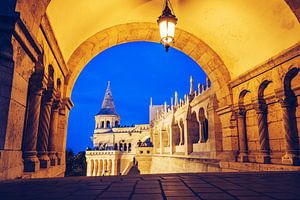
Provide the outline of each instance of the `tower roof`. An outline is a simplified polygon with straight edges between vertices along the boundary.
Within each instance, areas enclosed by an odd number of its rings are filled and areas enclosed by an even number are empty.
[[[108,81],[108,83],[104,98],[103,100],[101,109],[97,115],[118,115],[115,109],[112,93],[110,86],[110,81]]]

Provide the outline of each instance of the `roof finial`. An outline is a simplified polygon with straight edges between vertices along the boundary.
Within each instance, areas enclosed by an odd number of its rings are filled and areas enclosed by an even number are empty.
[[[175,93],[175,100],[174,105],[177,106],[178,106],[178,94],[176,90]]]
[[[190,90],[189,94],[191,95],[194,94],[194,81],[193,76],[190,76]]]

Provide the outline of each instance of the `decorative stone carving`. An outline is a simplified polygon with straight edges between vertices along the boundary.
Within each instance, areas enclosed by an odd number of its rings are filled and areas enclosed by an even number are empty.
[[[26,126],[24,135],[23,140],[23,148],[24,172],[34,172],[39,170],[39,161],[37,157],[36,147],[37,143],[38,128],[39,124],[40,112],[41,102],[43,90],[45,89],[44,68],[41,62],[38,62],[36,66],[35,71],[32,75],[29,81],[28,101],[27,112]],[[41,57],[40,61],[43,59]]]
[[[53,102],[53,88],[49,88],[43,92],[40,117],[39,125],[38,138],[37,147],[38,153],[38,157],[40,161],[40,168],[48,168],[50,163],[50,160],[48,156],[48,147],[49,131],[50,123],[51,109]]]
[[[258,155],[256,157],[256,161],[260,163],[270,163],[270,154],[269,139],[268,132],[267,113],[267,105],[264,100],[259,100],[259,101],[254,103],[254,105],[253,105],[256,111],[258,123],[259,138],[260,144],[260,151]]]
[[[296,130],[294,130],[293,121],[291,118],[291,113],[295,113],[296,105],[296,100],[293,98],[279,98],[279,103],[281,104],[283,117],[282,115],[283,127],[283,129],[285,137],[286,145],[285,155],[282,158],[282,163],[284,164],[293,165],[297,165],[299,164],[299,160],[298,153],[296,145],[298,144],[297,137],[295,136]]]
[[[60,104],[61,104],[60,100],[55,100],[53,103],[51,111],[50,122],[49,138],[48,147],[48,154],[50,161],[50,165],[53,166],[57,165],[58,164],[57,152],[57,140],[58,134],[57,130],[59,113]]]

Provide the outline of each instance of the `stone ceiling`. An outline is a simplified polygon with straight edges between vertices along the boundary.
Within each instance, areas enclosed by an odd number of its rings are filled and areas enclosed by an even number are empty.
[[[207,44],[221,57],[228,69],[232,78],[236,77],[300,41],[300,25],[296,17],[290,9],[288,5],[282,0],[232,0],[228,1],[220,0],[171,0],[178,20],[178,27],[196,36]],[[163,0],[98,0],[52,0],[47,9],[47,13],[63,55],[66,61],[67,61],[75,50],[86,40],[101,30],[121,24],[136,22],[155,22],[157,18],[161,13]]]

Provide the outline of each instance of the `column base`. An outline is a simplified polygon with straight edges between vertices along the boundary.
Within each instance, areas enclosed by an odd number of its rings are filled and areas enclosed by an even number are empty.
[[[56,152],[49,152],[48,156],[49,155],[50,162],[50,166],[56,166],[58,161],[58,159],[56,155]]]
[[[35,155],[38,153],[34,152],[25,152],[24,155],[24,160],[23,158],[24,164],[24,172],[35,172],[39,170],[40,169],[40,165],[38,157]]]
[[[289,153],[286,153],[282,158],[282,164],[291,165],[298,165],[300,164],[299,157],[297,155]]]
[[[268,164],[271,162],[270,157],[268,154],[264,153],[260,154],[256,156],[256,161],[257,163]]]
[[[246,153],[240,153],[238,157],[238,161],[241,162],[248,162],[249,161],[248,156]]]
[[[48,156],[48,153],[46,152],[38,152],[38,158],[40,162],[40,168],[49,168],[50,166],[50,160]]]

